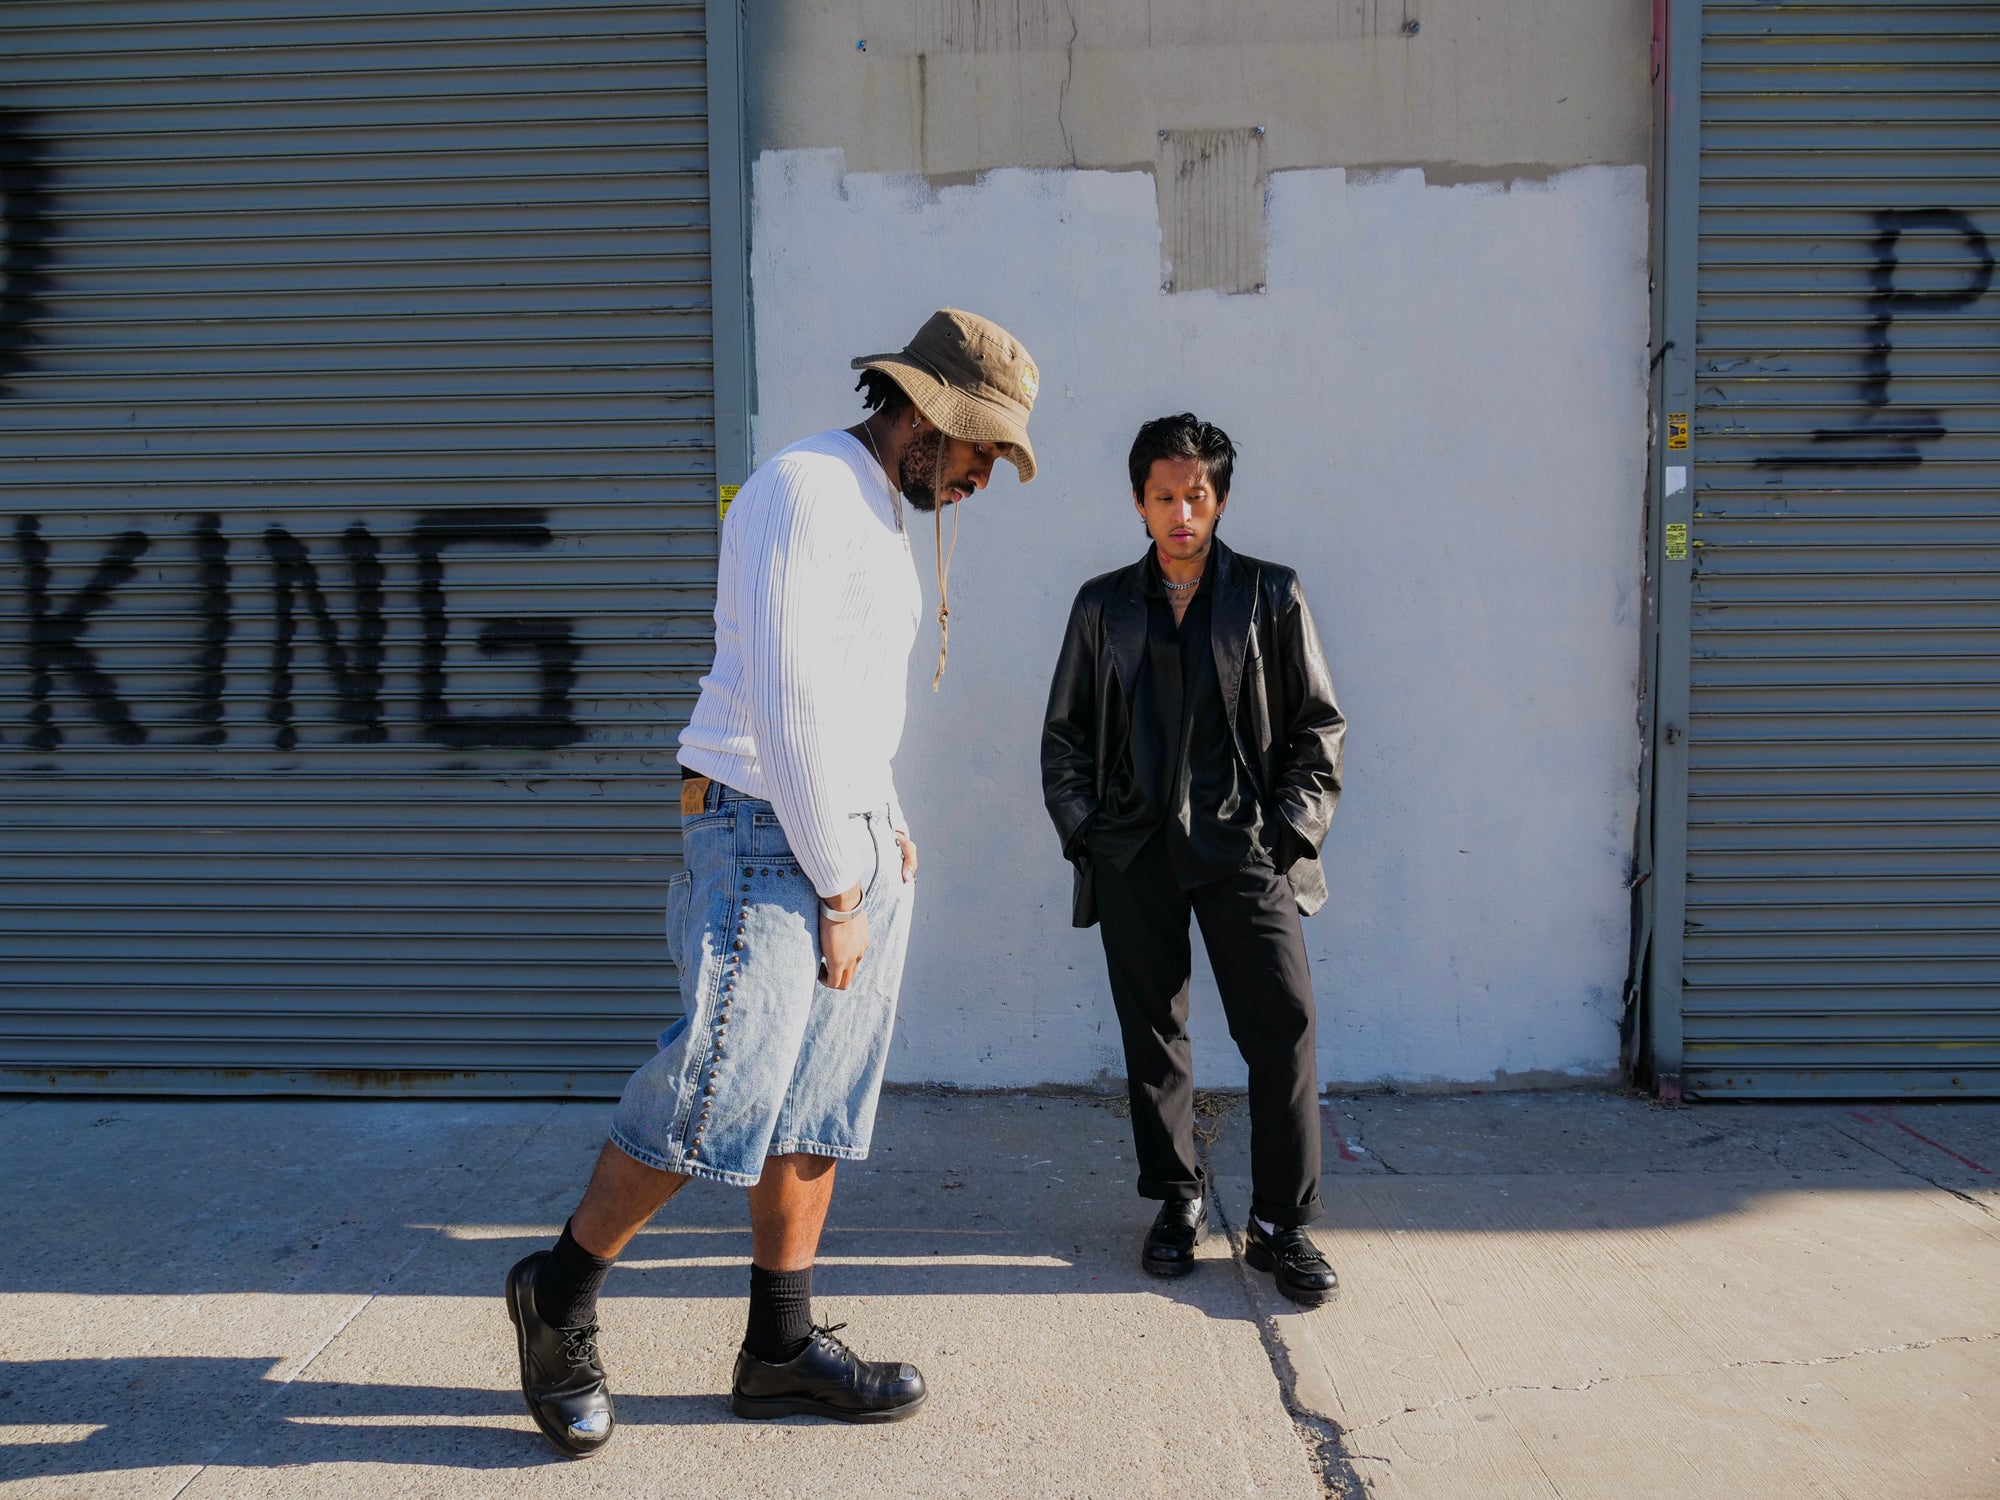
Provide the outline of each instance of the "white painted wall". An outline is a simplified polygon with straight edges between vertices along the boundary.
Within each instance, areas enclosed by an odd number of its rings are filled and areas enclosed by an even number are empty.
[[[964,511],[953,590],[952,656],[941,694],[930,694],[935,627],[919,638],[898,782],[923,853],[922,888],[891,1078],[986,1087],[1095,1080],[1123,1072],[1096,933],[1068,926],[1069,875],[1039,800],[1038,735],[1048,675],[1075,588],[1087,577],[1138,557],[1145,543],[1124,480],[1123,457],[1141,420],[1187,408],[1226,427],[1242,450],[1224,534],[1237,549],[1297,566],[1326,642],[1350,732],[1346,790],[1327,851],[1331,904],[1308,924],[1324,1081],[1491,1082],[1550,1072],[1600,1077],[1612,1071],[1629,927],[1625,880],[1635,818],[1646,324],[1644,169],[1593,166],[1518,185],[1428,186],[1416,170],[1352,181],[1342,170],[1286,171],[1268,179],[1268,293],[1163,295],[1154,184],[1145,172],[1004,170],[935,191],[923,178],[844,174],[837,150],[763,153],[754,169],[753,250],[760,458],[797,436],[857,419],[849,357],[899,346],[936,305],[960,305],[996,318],[1024,341],[1044,371],[1033,431],[1042,477],[1020,488],[1007,467]],[[1195,993],[1197,1074],[1205,1086],[1242,1081],[1206,974]]]

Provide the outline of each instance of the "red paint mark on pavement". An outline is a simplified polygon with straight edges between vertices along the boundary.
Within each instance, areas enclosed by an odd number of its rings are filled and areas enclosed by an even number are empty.
[[[1332,1108],[1323,1104],[1321,1108],[1322,1119],[1333,1138],[1339,1160],[1346,1162],[1358,1162],[1362,1159],[1352,1152]]]
[[[1991,1170],[1914,1129],[1894,1116],[1891,1112],[1884,1110],[1881,1115],[1882,1121],[1896,1127],[1916,1139],[1947,1155],[1967,1167],[1986,1175],[1992,1175]],[[1866,1118],[1857,1114],[1855,1118]]]

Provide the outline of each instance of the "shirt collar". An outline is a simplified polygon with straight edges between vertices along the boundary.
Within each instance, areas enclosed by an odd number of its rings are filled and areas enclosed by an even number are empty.
[[[1157,546],[1149,542],[1141,575],[1140,586],[1142,595],[1149,598],[1167,597],[1168,593],[1158,562]],[[1212,535],[1209,551],[1205,560],[1202,581],[1204,586],[1196,594],[1206,594],[1212,592],[1216,576],[1219,547]]]

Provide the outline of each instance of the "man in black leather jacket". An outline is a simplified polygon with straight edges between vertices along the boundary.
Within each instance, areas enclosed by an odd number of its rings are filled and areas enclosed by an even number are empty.
[[[1235,449],[1221,429],[1185,413],[1145,424],[1128,459],[1135,503],[1152,543],[1141,561],[1085,583],[1074,604],[1047,705],[1042,752],[1045,801],[1075,872],[1075,926],[1099,925],[1125,1050],[1141,1196],[1164,1201],[1141,1252],[1144,1268],[1163,1277],[1187,1274],[1207,1229],[1206,1183],[1193,1150],[1191,1053],[1187,1031],[1190,915],[1199,920],[1230,1028],[1248,1067],[1253,1191],[1245,1257],[1291,1299],[1312,1306],[1335,1294],[1338,1279],[1303,1227],[1319,1217],[1320,1130],[1313,998],[1299,917],[1323,906],[1328,894],[1318,858],[1340,790],[1344,728],[1314,625],[1293,570],[1233,553],[1214,533],[1228,500]]]

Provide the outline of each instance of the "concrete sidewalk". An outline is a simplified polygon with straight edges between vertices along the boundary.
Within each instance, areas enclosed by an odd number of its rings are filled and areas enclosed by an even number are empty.
[[[623,1426],[610,1450],[582,1464],[556,1458],[521,1411],[499,1280],[513,1258],[552,1237],[582,1184],[609,1114],[605,1104],[0,1102],[0,1495],[19,1496],[955,1496],[1607,1496],[2000,1496],[2000,1105],[1656,1108],[1623,1096],[1562,1094],[1344,1100],[1328,1106],[1325,1244],[1347,1286],[1337,1305],[1297,1313],[1233,1257],[1248,1194],[1242,1109],[1208,1120],[1220,1228],[1197,1275],[1160,1284],[1135,1269],[1149,1207],[1132,1198],[1128,1125],[1107,1100],[904,1096],[885,1100],[874,1161],[844,1170],[818,1279],[819,1307],[865,1354],[920,1363],[935,1393],[918,1419],[887,1428],[735,1421],[725,1397],[748,1282],[741,1193],[697,1186],[637,1241],[607,1290],[604,1341]]]

